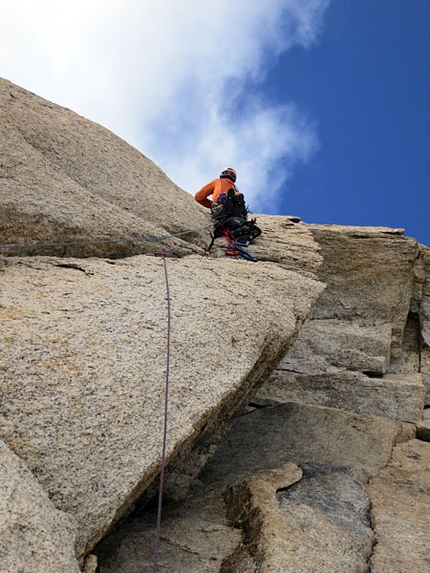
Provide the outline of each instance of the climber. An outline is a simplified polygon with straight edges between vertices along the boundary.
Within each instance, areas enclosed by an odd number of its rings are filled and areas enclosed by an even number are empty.
[[[228,167],[221,172],[220,176],[204,186],[195,194],[195,199],[202,205],[210,209],[214,222],[215,234],[215,238],[225,235],[226,228],[231,233],[232,237],[243,244],[247,244],[256,238],[261,235],[261,230],[255,225],[256,219],[248,220],[248,210],[245,203],[244,196],[238,189],[235,183],[237,175],[235,169]],[[208,198],[212,195],[212,201]]]
[[[240,194],[238,189],[235,184],[237,175],[235,170],[229,166],[221,172],[220,176],[202,187],[195,195],[195,198],[197,202],[210,209],[215,208],[216,205],[225,203],[226,201],[228,191],[232,189],[231,196],[235,199],[239,194],[243,203],[243,194]],[[208,199],[211,194],[212,196],[212,200]],[[242,210],[241,215],[245,214],[244,210]],[[213,203],[217,203],[214,207]]]

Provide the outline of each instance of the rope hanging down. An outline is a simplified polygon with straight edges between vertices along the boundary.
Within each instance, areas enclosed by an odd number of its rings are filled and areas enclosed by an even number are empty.
[[[161,524],[162,502],[164,482],[164,475],[166,460],[167,428],[168,414],[169,375],[170,367],[171,312],[170,299],[170,294],[166,258],[166,253],[157,253],[156,256],[161,256],[163,259],[165,277],[167,304],[167,343],[166,366],[165,392],[164,409],[164,417],[163,440],[159,488],[156,531],[155,539],[153,569],[153,573],[157,573],[158,567],[158,561],[161,532]]]

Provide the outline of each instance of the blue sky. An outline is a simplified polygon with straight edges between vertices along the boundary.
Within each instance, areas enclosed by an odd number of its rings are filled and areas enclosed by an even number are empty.
[[[307,51],[296,47],[283,55],[267,79],[267,88],[273,98],[281,98],[285,92],[318,122],[319,151],[304,165],[297,166],[287,192],[274,207],[273,212],[295,212],[308,222],[360,225],[379,225],[405,228],[407,233],[430,247],[430,42],[430,2],[426,0],[338,0],[331,2],[324,18],[324,29],[318,44]]]
[[[0,26],[0,76],[101,124],[132,144],[157,163],[173,181],[192,194],[229,164],[238,170],[238,183],[254,212],[297,215],[309,223],[403,227],[409,235],[430,246],[427,203],[430,190],[430,0],[204,0],[61,0],[15,0],[2,7]]]

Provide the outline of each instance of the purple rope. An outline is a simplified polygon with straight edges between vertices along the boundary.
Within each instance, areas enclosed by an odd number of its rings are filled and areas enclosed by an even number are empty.
[[[160,474],[159,492],[158,501],[157,520],[155,541],[153,567],[153,573],[157,573],[161,531],[161,523],[162,503],[164,480],[164,474],[166,458],[167,429],[168,409],[169,374],[170,366],[170,342],[171,322],[170,299],[170,295],[166,260],[166,256],[164,254],[163,259],[166,287],[168,320],[167,329],[167,347],[166,370],[165,395],[164,412],[164,424],[163,439],[162,456]]]

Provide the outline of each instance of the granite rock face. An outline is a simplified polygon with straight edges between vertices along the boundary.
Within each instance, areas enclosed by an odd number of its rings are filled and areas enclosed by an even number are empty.
[[[347,570],[356,573],[368,571],[374,536],[364,484],[389,462],[393,446],[414,436],[414,426],[382,418],[362,416],[321,407],[290,403],[256,409],[237,418],[213,457],[204,468],[185,503],[168,505],[164,516],[160,554],[164,568],[181,573],[187,572],[184,531],[194,531],[197,522],[226,535],[230,526],[230,534],[222,552],[218,552],[212,547],[211,559],[206,560],[207,571],[240,572],[278,571],[292,573],[303,570],[327,573]],[[98,549],[101,573],[112,573],[120,568],[125,573],[134,573],[139,563],[145,573],[151,571],[150,550],[154,536],[155,516],[145,512],[135,514],[123,528],[107,537]],[[199,542],[196,534],[193,550],[199,555],[207,554],[208,548]],[[217,555],[224,562],[213,569],[211,564]],[[243,539],[237,539],[238,529],[243,531]],[[219,499],[223,497],[225,505],[222,512]],[[171,539],[183,539],[173,547]]]
[[[421,335],[420,344],[420,361],[418,367],[414,360],[410,367],[415,370],[419,369],[423,375],[423,379],[426,389],[426,405],[430,406],[430,248],[420,245],[419,257],[416,265],[414,297],[412,310],[416,318],[415,322],[419,325]]]
[[[74,546],[76,531],[76,523],[65,514],[57,510],[47,494],[28,469],[23,461],[10,451],[4,443],[0,441],[0,555],[1,571],[10,572],[33,573],[37,571],[43,571],[47,573],[78,573],[80,569],[75,555]]]
[[[281,363],[278,369],[264,385],[260,395],[262,403],[289,401],[293,394],[301,401],[334,407],[416,423],[420,421],[424,405],[428,403],[428,345],[426,341],[426,323],[428,315],[428,295],[429,249],[413,240],[403,236],[400,230],[377,228],[360,228],[312,225],[308,226],[319,246],[324,261],[317,274],[327,287],[300,333],[298,339]]]
[[[352,477],[347,469],[308,464],[301,469],[291,463],[296,470],[295,474],[286,467],[258,474],[242,483],[235,484],[228,492],[229,512],[233,523],[241,523],[250,539],[249,551],[253,556],[260,572],[281,571],[363,571],[371,553],[374,535],[368,521],[369,503],[363,492],[363,486]]]
[[[429,570],[427,540],[430,534],[428,515],[428,410],[430,391],[430,250],[397,229],[308,225],[295,216],[257,216],[263,235],[248,248],[258,263],[224,257],[225,241],[218,238],[208,258],[210,217],[189,194],[178,188],[153,162],[105,129],[0,78],[0,245],[16,245],[0,251],[0,436],[3,533],[0,551],[8,573],[57,571],[95,573],[152,571],[156,493],[161,462],[166,372],[169,363],[168,424],[160,567],[176,573],[338,572],[377,573]],[[172,255],[165,259],[149,256],[158,250]]]
[[[269,246],[266,255],[262,255],[263,241],[256,244],[252,251],[294,269],[301,244],[304,261],[302,272],[317,276],[326,286],[292,348],[252,398],[249,410],[237,420],[201,474],[185,505],[176,503],[168,507],[164,524],[166,536],[161,546],[165,567],[181,573],[188,570],[183,561],[189,546],[180,531],[194,531],[194,524],[203,522],[227,536],[222,552],[213,550],[206,559],[207,572],[240,573],[271,571],[294,573],[298,571],[366,573],[371,566],[373,573],[400,573],[408,569],[406,554],[417,545],[416,558],[410,560],[413,570],[428,571],[426,540],[430,534],[429,522],[422,517],[428,509],[425,489],[409,474],[410,490],[424,490],[419,503],[410,503],[406,495],[399,496],[399,506],[390,503],[391,487],[383,469],[397,463],[395,451],[419,447],[414,435],[427,440],[426,390],[427,362],[426,321],[428,317],[428,295],[429,249],[395,229],[317,226],[262,217],[271,229],[286,227],[285,256],[279,256],[280,240]],[[126,573],[134,571],[150,547],[136,540],[154,530],[155,515],[136,513],[131,522],[108,538],[99,548],[101,573],[110,573],[120,566]],[[394,521],[397,515],[407,515],[407,525],[393,528],[393,537],[385,525],[387,510]],[[426,475],[428,466],[425,455],[412,453],[418,475]],[[318,256],[324,261],[318,267],[315,253],[308,257],[309,232],[319,246]],[[208,547],[195,543],[193,555],[208,556]],[[297,251],[288,250],[288,241],[297,243]],[[392,542],[398,544],[396,555],[389,553]],[[237,542],[237,528],[243,531],[241,542]],[[224,497],[225,511],[220,510],[220,497]],[[182,539],[173,551],[172,539]],[[107,549],[113,544],[116,548],[114,554]]]
[[[261,405],[273,405],[283,403],[294,402],[318,405],[371,416],[382,416],[395,420],[413,423],[419,423],[423,412],[425,389],[422,382],[422,377],[419,373],[411,374],[390,374],[380,378],[371,378],[357,371],[343,371],[334,373],[312,374],[301,374],[278,370],[272,375],[264,386],[259,392],[255,402]]]
[[[5,259],[1,268],[2,293],[0,313],[2,317],[1,364],[3,394],[1,435],[11,450],[24,459],[58,508],[73,515],[79,524],[78,543],[80,554],[90,550],[116,518],[123,513],[152,482],[159,470],[162,441],[167,322],[165,275],[162,260],[142,255],[114,262],[97,259],[59,261],[55,258]],[[247,403],[257,381],[274,366],[296,336],[298,330],[322,289],[318,282],[273,265],[195,257],[167,261],[171,308],[171,326],[168,459],[171,463],[173,489],[186,489],[231,419]],[[187,470],[174,468],[176,458],[186,456]],[[190,449],[198,444],[198,454],[193,464]],[[250,312],[253,317],[253,330],[248,329]],[[266,299],[256,299],[257,289]]]
[[[43,252],[32,249],[20,249],[19,254],[35,254],[84,257],[90,255],[115,257],[166,249],[166,243],[162,241],[126,242],[101,242],[117,239],[156,237],[207,226],[205,210],[199,206],[189,194],[180,189],[149,159],[108,130],[64,108],[51,103],[0,78],[0,205],[0,244],[50,243],[92,241],[96,244],[46,247]],[[168,248],[190,247],[179,237],[169,241]]]
[[[366,489],[372,506],[372,517],[377,542],[371,559],[372,571],[378,572],[389,571],[429,571],[430,539],[429,535],[430,527],[430,443],[417,440],[413,440],[395,447],[390,463],[380,472],[379,476],[371,480]]]

